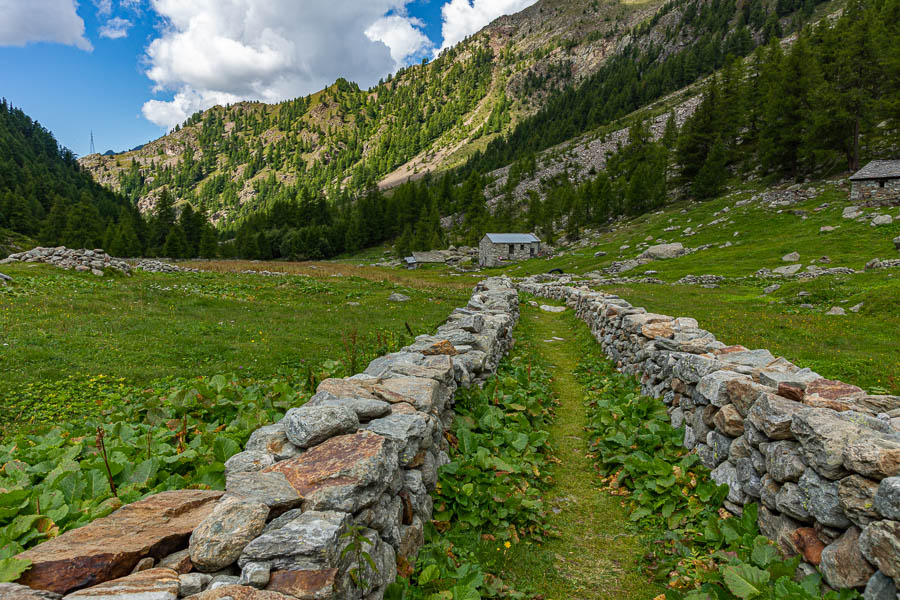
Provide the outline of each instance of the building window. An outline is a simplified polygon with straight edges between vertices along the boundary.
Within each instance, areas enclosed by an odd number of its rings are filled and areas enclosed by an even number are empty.
[[[879,188],[884,188],[886,183],[885,180],[879,180],[878,185]]]

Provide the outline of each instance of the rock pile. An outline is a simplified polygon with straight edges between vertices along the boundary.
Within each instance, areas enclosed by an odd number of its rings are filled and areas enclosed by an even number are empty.
[[[131,275],[131,266],[123,260],[111,257],[101,249],[71,249],[61,246],[56,248],[44,247],[38,247],[25,252],[12,254],[5,259],[0,260],[0,264],[7,264],[15,262],[40,263],[50,264],[65,269],[73,269],[80,272],[90,272],[97,276],[103,276],[107,268],[127,275]]]
[[[27,551],[35,566],[18,582],[28,585],[10,590],[29,600],[48,600],[30,588],[69,595],[65,599],[168,600],[186,596],[196,600],[238,599],[259,600],[382,598],[387,584],[395,580],[398,562],[413,558],[424,541],[424,526],[433,513],[430,491],[438,481],[437,467],[448,462],[446,432],[454,417],[452,408],[455,389],[487,379],[512,344],[512,330],[518,319],[518,294],[508,278],[491,278],[479,283],[466,307],[455,310],[434,336],[421,336],[399,352],[375,359],[362,373],[347,378],[324,380],[308,403],[289,410],[280,422],[260,428],[250,436],[245,449],[225,462],[226,492],[181,491],[159,494]],[[350,546],[356,542],[373,559],[374,567]],[[174,520],[171,532],[158,524]]]
[[[200,270],[195,268],[182,267],[168,263],[153,259],[140,259],[133,262],[134,268],[151,273],[169,273],[192,272],[200,272]]]
[[[623,372],[639,376],[644,394],[664,400],[675,428],[684,427],[684,446],[695,451],[718,483],[729,485],[726,507],[739,515],[745,503],[760,503],[759,522],[761,530],[788,554],[800,554],[807,563],[820,569],[829,585],[836,588],[867,588],[867,598],[894,598],[900,577],[900,396],[872,395],[855,386],[827,379],[762,350],[750,350],[742,346],[726,346],[692,319],[653,314],[611,294],[528,278],[518,286],[521,291],[566,302],[590,327],[595,338]]]

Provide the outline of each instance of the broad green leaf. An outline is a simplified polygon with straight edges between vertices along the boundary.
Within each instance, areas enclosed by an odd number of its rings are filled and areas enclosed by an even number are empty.
[[[17,580],[21,575],[23,573],[30,568],[32,564],[31,561],[12,558],[7,558],[5,559],[0,559],[0,582],[11,582]]]
[[[421,585],[426,585],[432,581],[438,579],[440,574],[440,568],[436,565],[432,564],[425,567],[422,571],[418,578],[418,583]]]
[[[734,595],[743,600],[749,600],[760,596],[763,592],[766,583],[768,583],[770,576],[768,572],[745,563],[735,566],[725,566],[722,570],[723,579],[729,589]]]
[[[777,556],[777,551],[772,543],[762,536],[758,536],[754,542],[751,555],[751,559],[755,565],[761,568],[766,568]]]

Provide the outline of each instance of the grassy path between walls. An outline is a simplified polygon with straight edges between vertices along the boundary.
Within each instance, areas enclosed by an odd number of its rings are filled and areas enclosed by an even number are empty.
[[[524,557],[516,564],[506,564],[510,572],[501,574],[505,579],[539,593],[548,600],[649,599],[663,591],[660,587],[648,582],[639,565],[643,547],[638,536],[627,528],[628,520],[620,499],[599,490],[589,451],[586,431],[587,419],[583,389],[574,374],[580,358],[576,336],[578,324],[568,310],[563,314],[545,312],[523,304],[518,334],[529,337],[537,353],[552,366],[553,390],[560,402],[555,420],[550,429],[552,443],[558,463],[553,469],[554,485],[547,493],[548,527],[558,533],[543,546],[543,559]]]

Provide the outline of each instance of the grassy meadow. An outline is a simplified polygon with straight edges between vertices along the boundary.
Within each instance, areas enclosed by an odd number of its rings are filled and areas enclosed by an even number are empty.
[[[98,277],[38,264],[5,265],[2,271],[13,278],[13,284],[0,288],[0,394],[5,400],[0,409],[5,426],[75,419],[101,408],[111,389],[149,386],[162,381],[228,373],[259,379],[294,375],[332,360],[357,369],[364,367],[363,359],[397,346],[414,335],[432,331],[457,306],[466,303],[469,287],[409,286],[390,281],[375,281],[328,268],[303,267],[317,276],[295,275],[276,277],[234,273],[135,274],[131,277]],[[395,291],[411,297],[409,302],[388,302],[387,297]]]

